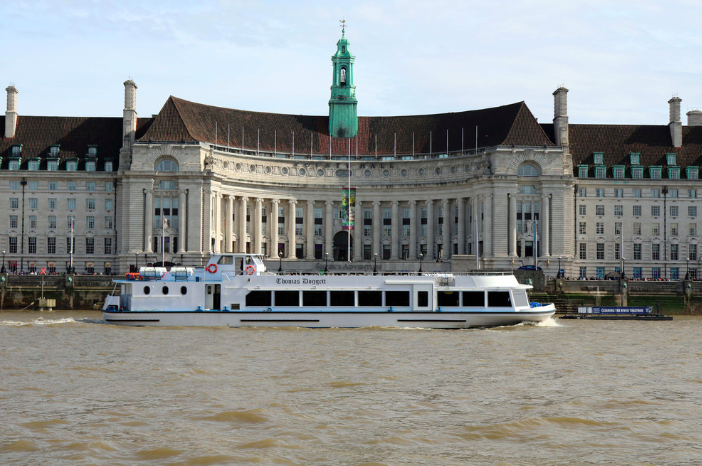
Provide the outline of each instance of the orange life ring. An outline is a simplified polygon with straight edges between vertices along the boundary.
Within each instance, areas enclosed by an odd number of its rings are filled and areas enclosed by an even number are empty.
[[[217,272],[218,269],[216,264],[212,263],[214,264],[209,264],[206,269],[208,272],[213,274]]]
[[[253,265],[250,265],[246,267],[246,272],[248,275],[252,275],[255,271],[255,269]]]

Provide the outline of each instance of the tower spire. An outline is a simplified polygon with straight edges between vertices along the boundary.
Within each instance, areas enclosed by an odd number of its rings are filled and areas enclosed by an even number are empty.
[[[333,79],[331,89],[331,97],[329,103],[329,132],[332,137],[341,138],[352,138],[356,136],[358,130],[357,107],[357,101],[355,95],[355,87],[353,79],[353,66],[355,58],[349,51],[349,42],[345,37],[346,20],[340,20],[342,31],[342,36],[337,43],[337,52],[332,56],[333,68]]]

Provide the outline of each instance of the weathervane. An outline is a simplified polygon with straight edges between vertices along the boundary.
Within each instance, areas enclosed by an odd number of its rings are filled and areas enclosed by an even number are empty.
[[[342,27],[342,34],[344,34],[345,30],[346,22],[344,18],[343,17],[341,21],[340,19],[340,27]]]

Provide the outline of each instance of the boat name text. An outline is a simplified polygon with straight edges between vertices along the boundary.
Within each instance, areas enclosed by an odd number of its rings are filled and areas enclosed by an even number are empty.
[[[308,278],[296,279],[292,279],[276,278],[276,284],[283,285],[326,285],[326,279],[312,279]]]

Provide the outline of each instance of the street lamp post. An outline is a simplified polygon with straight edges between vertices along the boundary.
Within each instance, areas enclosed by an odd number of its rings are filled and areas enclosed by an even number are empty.
[[[420,261],[420,264],[418,273],[421,277],[422,273],[422,264],[424,256],[423,253],[420,253],[419,257]]]
[[[625,265],[625,259],[622,253],[621,260],[621,270],[620,277],[623,281],[626,278],[625,273],[625,268],[624,263]]]
[[[138,254],[140,253],[136,252],[135,255],[135,272],[138,272]]]
[[[688,279],[689,281],[689,263],[690,259],[689,255],[686,259],[687,263],[687,269],[685,277],[686,282]]]
[[[0,270],[0,273],[6,273],[5,264],[5,256],[6,252],[4,249],[2,252],[3,256],[3,260],[2,267]]]
[[[377,253],[374,253],[374,265],[373,274],[376,275],[377,275],[378,271],[377,270]]]
[[[180,264],[182,267],[184,260],[184,254],[181,254],[181,264]]]
[[[283,256],[281,252],[279,251],[278,255],[279,257],[279,267],[278,272],[279,274],[282,273],[282,258]]]
[[[328,272],[328,257],[329,253],[327,252],[325,252],[325,266],[324,273],[327,274]]]
[[[558,261],[558,270],[556,278],[558,279],[562,278],[561,271],[561,257],[559,254]]]

